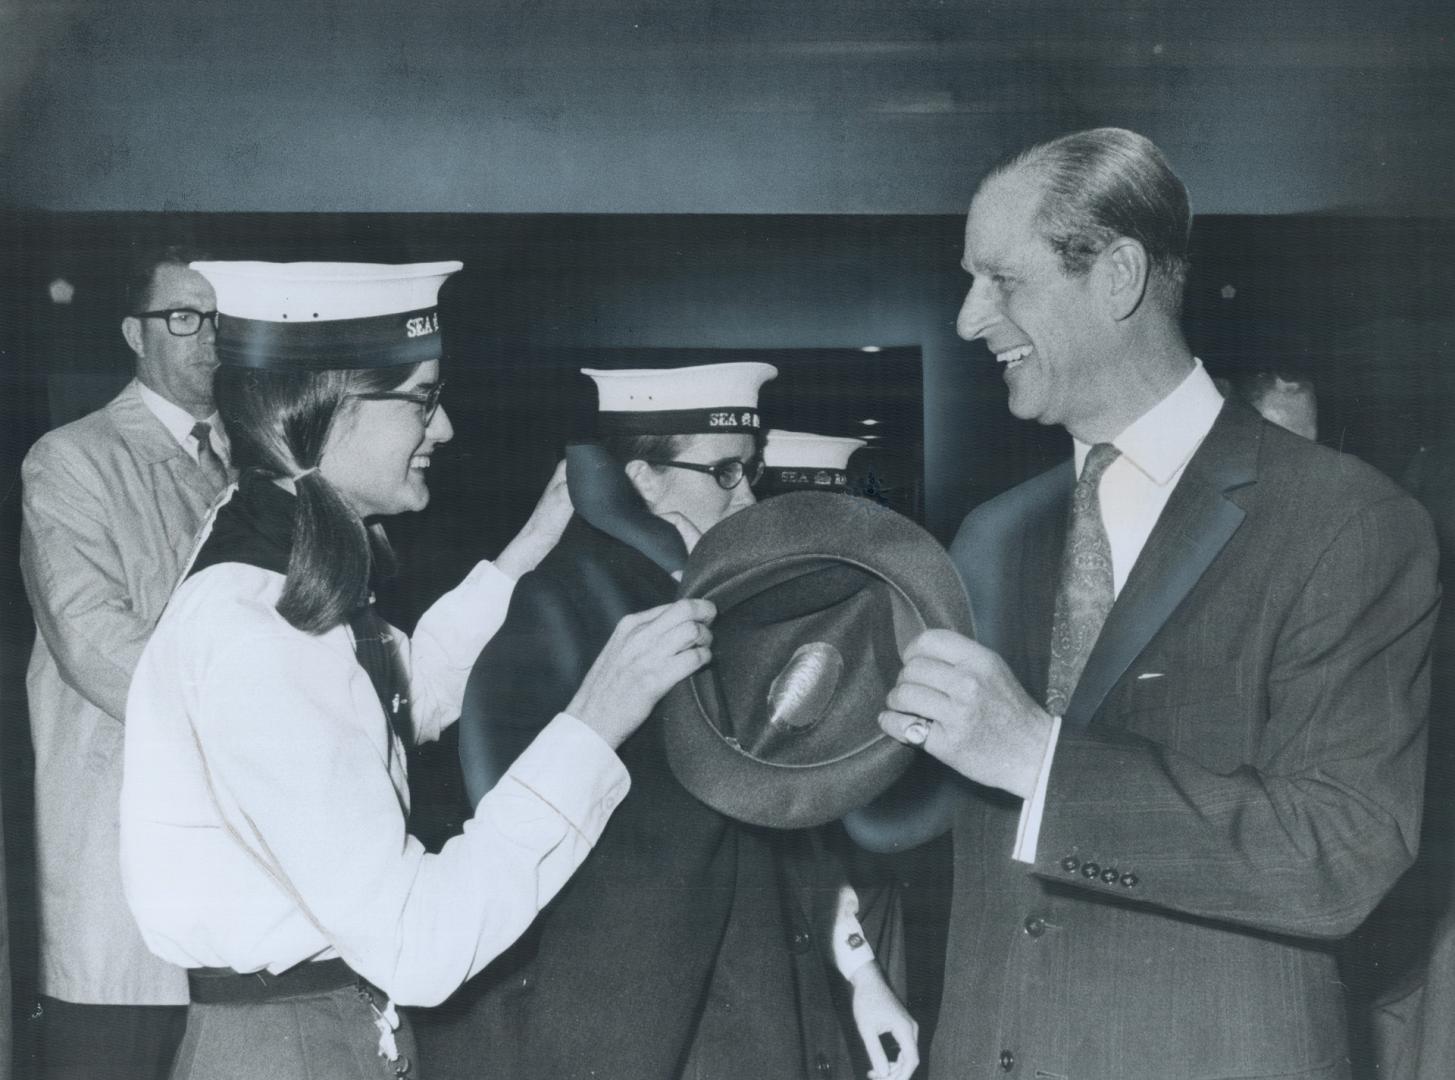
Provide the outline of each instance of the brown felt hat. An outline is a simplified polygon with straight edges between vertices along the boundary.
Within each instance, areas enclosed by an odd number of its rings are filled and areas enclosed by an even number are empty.
[[[792,492],[747,508],[710,529],[693,551],[684,573],[679,595],[710,599],[716,606],[712,663],[671,690],[660,706],[669,764],[685,789],[719,812],[751,824],[783,828],[809,827],[831,821],[875,798],[905,770],[916,752],[883,735],[876,720],[900,671],[902,649],[925,628],[947,628],[969,635],[973,626],[964,587],[946,552],[933,537],[904,516],[869,501],[820,492]]]

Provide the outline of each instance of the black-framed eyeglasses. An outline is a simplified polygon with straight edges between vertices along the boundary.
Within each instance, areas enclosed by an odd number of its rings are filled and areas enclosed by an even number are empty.
[[[184,337],[196,335],[201,329],[204,323],[211,321],[215,332],[217,328],[217,310],[201,311],[190,308],[168,309],[135,313],[133,317],[140,319],[149,318],[163,319],[171,336]]]
[[[445,384],[443,379],[432,385],[429,389],[418,392],[402,391],[385,391],[358,393],[350,396],[367,400],[400,400],[414,403],[421,408],[423,423],[427,428],[439,408],[441,394]]]
[[[683,469],[712,475],[719,487],[725,490],[732,490],[746,477],[750,486],[756,484],[762,477],[764,466],[763,457],[755,455],[746,462],[737,458],[731,458],[710,465],[672,460],[647,461],[651,465]]]

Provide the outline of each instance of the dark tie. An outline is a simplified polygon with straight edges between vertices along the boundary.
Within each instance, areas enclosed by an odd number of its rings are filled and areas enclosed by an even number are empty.
[[[207,421],[198,421],[190,431],[198,446],[197,459],[204,475],[216,491],[221,491],[229,482],[226,469],[219,456],[213,448],[211,443],[212,427]]]
[[[1098,488],[1103,473],[1121,453],[1112,444],[1100,443],[1090,448],[1074,490],[1054,609],[1046,709],[1054,715],[1064,715],[1087,660],[1114,601],[1114,578],[1109,541],[1101,516]]]

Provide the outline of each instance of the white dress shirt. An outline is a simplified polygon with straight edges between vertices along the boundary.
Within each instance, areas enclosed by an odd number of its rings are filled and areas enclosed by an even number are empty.
[[[347,625],[314,636],[293,628],[275,611],[284,576],[242,563],[220,563],[196,573],[177,590],[140,660],[128,699],[121,801],[121,868],[127,899],[149,949],[175,965],[280,972],[302,961],[339,957],[401,1004],[436,1005],[518,937],[586,857],[630,785],[627,771],[602,738],[568,714],[558,714],[478,805],[464,832],[433,855],[405,831],[409,796],[403,748],[390,728],[371,681],[357,660]],[[418,738],[433,739],[456,718],[474,659],[502,623],[515,582],[487,562],[422,616],[412,641],[395,631],[409,668],[411,716]]]
[[[196,461],[199,453],[199,446],[192,432],[198,420],[185,410],[148,387],[138,379],[136,383],[142,401],[164,426],[182,448]],[[230,463],[230,447],[218,412],[214,411],[206,420],[212,430],[210,444],[225,465]]]
[[[1103,473],[1098,489],[1100,509],[1111,552],[1114,596],[1118,596],[1188,463],[1212,427],[1224,400],[1199,360],[1181,384],[1111,441],[1121,454]],[[1054,753],[1062,720],[1056,717],[1033,795],[1023,805],[1013,857],[1024,862],[1035,862],[1038,836]],[[1078,477],[1091,447],[1074,439],[1074,461]]]

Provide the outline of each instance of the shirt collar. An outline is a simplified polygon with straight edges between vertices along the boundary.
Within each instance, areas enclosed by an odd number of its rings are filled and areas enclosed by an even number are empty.
[[[212,565],[227,562],[239,562],[260,567],[286,576],[291,554],[296,496],[255,471],[249,470],[244,472],[215,513],[210,527],[187,573],[191,576]]]
[[[1120,433],[1112,442],[1126,459],[1158,486],[1166,485],[1180,472],[1210,430],[1225,401],[1198,359],[1194,368],[1174,390]],[[1074,455],[1078,476],[1091,446],[1074,439]]]
[[[138,379],[137,384],[139,395],[146,406],[166,428],[180,446],[188,450],[188,440],[197,421],[193,416],[184,409],[160,395]],[[215,411],[205,420],[213,429],[215,440],[220,443],[223,437],[219,414]]]

